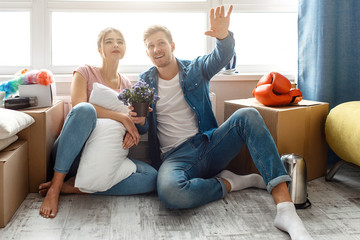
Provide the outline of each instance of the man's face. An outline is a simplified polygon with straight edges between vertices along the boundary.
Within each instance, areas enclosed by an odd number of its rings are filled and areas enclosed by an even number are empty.
[[[166,37],[165,33],[161,31],[159,31],[151,35],[146,39],[145,43],[147,50],[147,54],[155,66],[160,68],[165,67],[170,63],[174,56],[173,57],[173,52],[175,48],[175,44],[173,43],[169,43],[168,39]]]

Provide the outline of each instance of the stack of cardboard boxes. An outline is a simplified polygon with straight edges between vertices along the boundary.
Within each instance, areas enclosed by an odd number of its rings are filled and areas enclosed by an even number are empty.
[[[5,227],[29,192],[37,192],[39,184],[48,180],[47,175],[52,170],[48,169],[50,158],[51,149],[56,138],[60,133],[64,120],[63,114],[64,108],[62,101],[57,101],[52,106],[48,107],[24,110],[21,110],[33,117],[35,121],[32,125],[18,133],[19,140],[0,152],[0,227]]]

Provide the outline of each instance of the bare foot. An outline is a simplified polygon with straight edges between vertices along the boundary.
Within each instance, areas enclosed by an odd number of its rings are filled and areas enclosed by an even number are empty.
[[[75,177],[72,177],[65,182],[64,183],[60,191],[61,194],[73,194],[77,193],[79,194],[83,193],[78,188],[74,187],[75,181]],[[39,191],[38,191],[41,196],[46,196],[46,195],[48,191],[51,186],[52,181],[48,181],[50,182],[43,183],[39,185]]]
[[[60,191],[55,188],[52,185],[48,190],[44,201],[40,208],[40,215],[44,217],[45,218],[53,218],[56,216],[58,209],[58,201],[60,193]]]
[[[38,190],[38,191],[41,196],[46,196],[47,193],[50,187],[52,182],[50,180],[49,182],[43,183],[39,185]]]
[[[82,192],[77,188],[73,185],[75,185],[75,177],[72,177],[68,179],[63,185],[61,189],[61,193],[64,194],[81,194],[84,192]]]

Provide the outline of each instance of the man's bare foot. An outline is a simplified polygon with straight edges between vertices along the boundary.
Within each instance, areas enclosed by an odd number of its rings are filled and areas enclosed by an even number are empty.
[[[53,218],[56,216],[58,209],[58,201],[60,193],[61,192],[53,187],[50,187],[47,192],[46,195],[45,199],[43,203],[40,208],[40,215],[44,217],[45,218]]]

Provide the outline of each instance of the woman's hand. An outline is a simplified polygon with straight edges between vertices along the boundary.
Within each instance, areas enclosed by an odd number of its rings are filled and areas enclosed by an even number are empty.
[[[129,115],[134,123],[137,124],[141,125],[142,127],[145,123],[146,119],[146,117],[137,117],[137,113],[132,111],[134,110],[134,107],[130,105],[129,105],[129,109],[131,110],[129,113]],[[153,110],[150,106],[149,108],[149,112],[152,112]]]
[[[132,147],[134,144],[135,146],[135,141],[131,135],[127,132],[124,137],[123,142],[123,147],[124,149],[128,149]]]
[[[133,142],[131,145],[130,141],[132,140],[125,139],[125,145],[128,146],[137,145],[139,141],[140,137],[139,133],[130,115],[131,114],[127,114],[114,111],[101,107],[97,105],[93,104],[96,110],[98,119],[99,118],[107,118],[118,121],[119,122],[123,124],[126,129],[128,134],[132,137]]]
[[[140,136],[137,129],[134,124],[131,118],[131,117],[128,116],[124,114],[123,120],[120,122],[123,124],[127,131],[127,133],[125,136],[123,145],[129,146],[138,145],[140,138]],[[131,137],[132,139],[128,138]],[[126,136],[129,135],[131,136]]]

